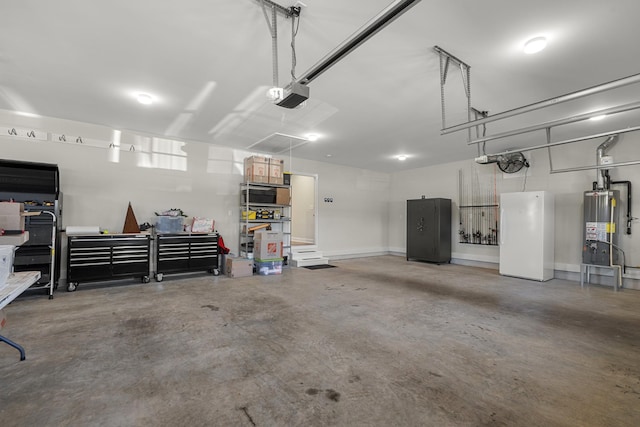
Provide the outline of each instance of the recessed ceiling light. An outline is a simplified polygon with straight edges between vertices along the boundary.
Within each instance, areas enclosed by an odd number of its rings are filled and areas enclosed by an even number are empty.
[[[606,114],[602,114],[602,115],[595,116],[590,118],[591,121],[598,121],[603,119],[607,116]]]
[[[547,39],[544,37],[536,37],[531,39],[526,42],[523,49],[525,54],[533,54],[542,51],[546,47],[547,43]]]
[[[311,142],[317,141],[319,139],[319,135],[315,134],[308,134],[307,136],[306,134],[306,139]]]
[[[404,161],[409,157],[406,155],[399,155],[395,157],[400,161]]]
[[[326,154],[326,158],[327,156],[328,158],[333,156],[331,155],[333,154]]]
[[[144,93],[138,93],[136,97],[137,101],[142,104],[145,105],[149,105],[153,103],[153,98],[151,95]]]

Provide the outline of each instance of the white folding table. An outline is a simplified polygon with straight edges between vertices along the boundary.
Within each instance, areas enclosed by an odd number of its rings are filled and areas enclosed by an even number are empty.
[[[39,280],[41,276],[41,272],[37,271],[27,271],[25,272],[15,272],[10,275],[4,287],[0,291],[0,311],[28,288]],[[23,347],[1,335],[0,336],[0,342],[4,342],[20,351],[20,360],[26,360],[25,352]]]

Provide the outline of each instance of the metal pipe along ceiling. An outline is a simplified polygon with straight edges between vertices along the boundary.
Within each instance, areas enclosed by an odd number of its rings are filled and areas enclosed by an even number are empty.
[[[544,144],[523,148],[516,149],[520,152],[532,151],[538,149],[546,148],[577,142],[604,137],[610,136],[615,134],[619,134],[631,132],[638,131],[640,130],[640,126],[637,126],[596,134],[570,139]],[[507,150],[499,153],[491,154],[494,156],[505,155],[513,152],[515,150]]]
[[[636,74],[631,76],[616,80],[589,88],[545,100],[483,118],[454,126],[440,130],[442,135],[448,134],[473,127],[522,114],[566,102],[574,100],[595,94],[640,82],[640,74]]]
[[[640,109],[640,102],[633,102],[635,103],[624,104],[624,105],[598,110],[561,119],[550,121],[511,131],[496,134],[476,139],[468,142],[468,145],[476,144],[484,142],[503,138],[522,134],[534,131],[546,129],[589,119],[597,115],[614,114]]]

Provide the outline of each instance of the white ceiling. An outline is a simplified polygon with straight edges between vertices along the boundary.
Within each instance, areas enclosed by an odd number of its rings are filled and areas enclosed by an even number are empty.
[[[491,114],[640,73],[639,6],[638,0],[539,0],[535,2],[495,0],[423,0],[310,84],[310,99],[303,109],[288,110],[268,103],[265,93],[272,82],[271,38],[259,0],[184,0],[180,1],[132,0],[89,1],[83,0],[23,0],[3,3],[0,31],[0,108],[109,126],[114,128],[212,143],[244,149],[276,133],[301,136],[313,132],[323,137],[295,148],[293,156],[386,172],[408,169],[477,156],[477,147],[467,145],[467,131],[440,137],[441,119],[439,59],[433,48],[436,44],[471,65],[472,106]],[[305,0],[296,41],[297,60],[296,75],[301,74],[387,6],[392,0]],[[534,114],[487,126],[488,133],[638,100],[640,89],[633,85]],[[447,86],[447,126],[466,120],[464,92],[459,72],[452,70]],[[557,137],[640,125],[637,114],[624,113],[611,120],[560,129]],[[290,80],[290,20],[279,18],[279,78],[282,86]],[[544,131],[526,136],[487,143],[487,152],[545,143]],[[541,34],[549,36],[549,48],[536,55],[524,55],[519,48],[526,39]],[[151,107],[136,103],[133,95],[136,91],[148,92],[158,99]],[[400,153],[410,155],[403,163],[392,158]],[[296,2],[277,2],[288,7]]]

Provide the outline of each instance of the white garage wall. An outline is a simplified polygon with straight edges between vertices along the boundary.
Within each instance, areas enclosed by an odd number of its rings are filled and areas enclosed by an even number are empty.
[[[5,159],[59,164],[63,197],[63,225],[97,225],[114,233],[122,232],[128,203],[131,202],[138,223],[155,223],[155,212],[180,207],[187,215],[213,218],[228,247],[234,252],[238,252],[239,202],[240,184],[243,178],[243,159],[254,153],[203,143],[165,140],[124,131],[119,134],[106,127],[51,118],[17,116],[12,112],[0,110],[0,125],[43,131],[67,136],[68,143],[63,143],[5,136],[0,136],[0,158]],[[319,201],[327,197],[333,198],[333,203],[319,202],[319,249],[329,256],[346,256],[387,253],[387,211],[389,175],[317,162],[293,159],[294,172],[318,175]],[[121,150],[108,149],[109,143],[119,141]],[[285,159],[285,170],[291,170],[290,159]],[[84,144],[75,143],[75,136],[82,136]],[[63,252],[62,277],[66,276]],[[132,144],[136,151],[128,151]]]
[[[389,209],[389,245],[392,252],[405,254],[406,240],[405,207],[406,199],[425,197],[440,197],[451,198],[454,204],[453,225],[453,257],[459,261],[476,261],[494,263],[496,269],[499,256],[499,248],[458,243],[458,174],[461,169],[467,173],[477,173],[480,177],[491,176],[496,169],[495,165],[478,165],[472,160],[468,160],[392,174]],[[595,170],[566,173],[551,174],[548,155],[545,149],[525,153],[532,166],[527,170],[526,191],[546,190],[555,194],[555,215],[556,237],[555,242],[556,270],[578,273],[582,250],[583,192],[591,189],[596,174]],[[552,159],[554,170],[595,164],[596,148],[602,139],[553,148]],[[640,135],[631,134],[622,136],[620,141],[607,152],[617,162],[640,160]],[[620,244],[626,254],[626,264],[631,267],[640,268],[640,223],[634,220],[631,235],[620,234]],[[640,194],[637,189],[640,185],[640,165],[610,169],[613,181],[628,180],[635,184],[632,208],[634,215],[640,216]],[[524,171],[513,175],[503,174],[498,171],[496,181],[498,192],[522,191],[524,184]],[[626,189],[616,186],[620,191],[620,232],[624,233],[626,218]],[[630,269],[626,277],[638,277],[634,269]]]
[[[347,257],[380,254],[388,252],[388,206],[390,183],[390,175],[366,170],[294,158],[291,167],[292,172],[318,174],[318,206],[319,226],[318,247],[325,256],[343,258]],[[333,199],[333,202],[324,202],[325,198]]]
[[[119,135],[111,129],[101,126],[49,118],[16,116],[13,112],[0,111],[0,124],[70,135],[82,135],[86,144],[46,142],[7,136],[0,137],[1,158],[59,164],[64,195],[64,225],[96,225],[114,232],[122,231],[128,201],[132,204],[139,223],[156,221],[154,212],[170,208],[181,208],[189,215],[215,218],[218,229],[233,252],[238,252],[239,185],[242,180],[242,160],[253,153],[204,143],[173,141],[138,135],[124,131]],[[489,262],[497,269],[499,248],[458,243],[458,173],[461,168],[465,174],[492,178],[496,167],[479,165],[469,160],[389,174],[293,158],[285,160],[285,169],[294,172],[318,175],[319,249],[331,257],[350,257],[391,252],[405,254],[406,200],[424,196],[450,198],[454,201],[453,255],[459,262]],[[532,165],[527,171],[526,190],[547,190],[556,194],[556,270],[578,272],[580,262],[582,235],[582,193],[590,188],[596,176],[595,170],[551,175],[546,151],[540,150],[525,154]],[[554,169],[594,164],[598,140],[558,147],[552,150]],[[640,134],[627,134],[608,152],[617,161],[640,160]],[[620,245],[626,251],[626,265],[640,268],[640,224],[634,220],[632,236],[621,235]],[[611,169],[612,180],[631,180],[635,185],[633,207],[634,214],[640,217],[640,166]],[[508,175],[496,172],[497,192],[521,191],[525,183],[524,172]],[[625,223],[626,191],[621,187],[620,224]],[[109,142],[119,140],[121,150],[106,149]],[[639,277],[632,268],[626,277]],[[333,199],[333,203],[324,202],[325,197]],[[133,144],[137,151],[128,151]]]

